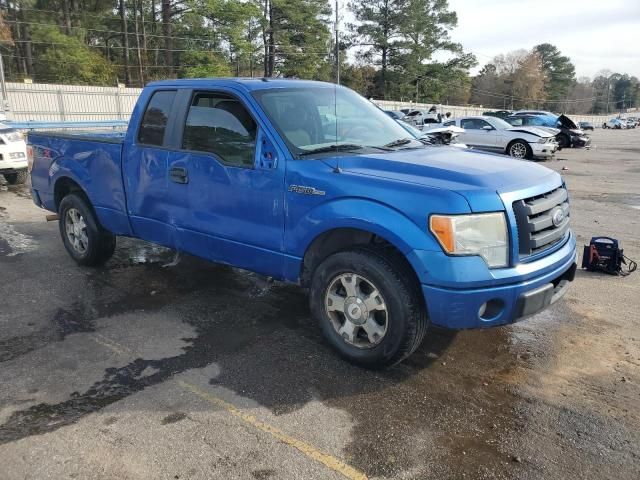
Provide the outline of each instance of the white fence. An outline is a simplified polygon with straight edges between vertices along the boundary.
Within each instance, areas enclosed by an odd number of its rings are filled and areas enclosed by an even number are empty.
[[[7,115],[9,119],[17,121],[69,121],[128,120],[141,90],[137,88],[100,87],[47,84],[29,84],[8,82],[6,85],[9,108]],[[479,115],[490,109],[467,106],[436,105],[437,111],[441,113],[451,112],[451,118],[464,116]],[[429,109],[433,104],[374,100],[381,108],[389,110],[398,110],[402,108],[410,108]],[[576,121],[589,121],[599,128],[606,119],[616,116],[615,112],[608,115],[570,115]]]
[[[482,115],[483,112],[490,111],[496,111],[497,109],[468,106],[462,106],[444,105],[436,104],[435,106],[438,113],[444,114],[447,112],[451,112],[451,118],[457,118],[467,116],[471,116]],[[428,110],[435,104],[426,104],[409,102],[405,102],[382,100],[374,100],[372,101],[385,110],[399,110],[404,108],[421,109]],[[616,117],[618,114],[614,112],[607,115],[580,115],[568,114],[569,117],[576,122],[588,121],[597,127],[601,127],[604,122],[610,118]]]
[[[9,108],[7,115],[10,120],[21,121],[37,120],[42,121],[71,121],[128,120],[140,93],[141,89],[133,88],[81,86],[46,84],[28,84],[7,82],[6,86]]]

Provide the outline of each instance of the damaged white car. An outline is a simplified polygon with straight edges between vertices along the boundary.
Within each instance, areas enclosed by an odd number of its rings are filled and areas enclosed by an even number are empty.
[[[524,159],[544,159],[552,157],[558,148],[555,136],[558,132],[552,129],[533,127],[513,127],[505,121],[496,117],[476,116],[474,117],[464,117],[459,119],[447,121],[443,126],[456,126],[464,129],[464,133],[460,133],[459,140],[463,143],[474,148],[507,154],[515,158]]]

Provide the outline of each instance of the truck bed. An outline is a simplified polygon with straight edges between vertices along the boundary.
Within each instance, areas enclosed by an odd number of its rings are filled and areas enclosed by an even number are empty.
[[[126,130],[111,130],[107,131],[93,130],[75,130],[71,131],[68,130],[64,131],[48,131],[30,132],[27,134],[28,138],[35,137],[37,138],[44,137],[84,141],[91,142],[112,143],[119,144],[123,143],[126,132]]]
[[[56,188],[70,188],[56,183],[57,178],[64,177],[76,183],[89,199],[101,223],[112,232],[118,234],[130,234],[130,229],[126,211],[126,203],[121,166],[123,145],[126,131],[115,131],[78,130],[74,131],[29,132],[27,141],[33,148],[34,161],[32,175],[32,194],[37,204],[50,211],[57,211],[57,195]]]

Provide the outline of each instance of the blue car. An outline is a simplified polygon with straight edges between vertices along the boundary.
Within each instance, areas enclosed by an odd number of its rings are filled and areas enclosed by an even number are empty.
[[[61,239],[69,255],[81,266],[108,265],[119,235],[139,238],[212,261],[231,265],[308,288],[311,313],[331,346],[349,361],[374,369],[399,362],[416,350],[432,325],[457,329],[490,327],[512,323],[542,310],[562,298],[576,272],[576,239],[570,228],[569,195],[561,175],[538,164],[446,146],[427,145],[367,100],[347,88],[320,82],[277,79],[201,79],[160,81],[147,86],[139,97],[126,133],[31,133],[28,137],[33,200],[39,206],[58,215]]]

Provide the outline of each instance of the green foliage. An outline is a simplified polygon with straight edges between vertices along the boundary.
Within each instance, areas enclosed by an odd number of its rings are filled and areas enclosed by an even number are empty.
[[[84,84],[91,85],[114,85],[116,78],[115,68],[99,51],[89,48],[77,37],[65,35],[53,27],[39,27],[33,31],[33,40],[46,47],[37,57],[38,61],[34,64],[36,77],[43,76],[51,82]]]
[[[379,97],[421,101],[440,101],[442,97],[468,98],[468,69],[476,63],[473,55],[464,54],[460,45],[450,40],[448,31],[457,25],[457,14],[449,9],[447,0],[359,0],[351,4],[352,11],[358,23],[350,26],[352,32],[351,39],[352,44],[366,46],[360,55],[361,60],[380,66],[380,74],[376,78],[375,92]],[[451,59],[445,63],[432,62],[435,52],[448,52]]]
[[[332,67],[331,46],[331,33],[329,29],[331,9],[327,0],[270,0],[270,11],[265,19],[267,33],[272,34],[275,55],[274,65],[280,75],[290,77],[326,80],[330,79]]]
[[[533,51],[540,56],[542,66],[545,76],[544,85],[545,83],[546,98],[551,102],[546,106],[555,106],[556,103],[566,98],[571,88],[575,82],[575,68],[569,57],[562,55],[558,48],[548,42],[534,47]]]
[[[230,66],[226,59],[210,52],[202,52],[195,51],[184,54],[184,66],[180,72],[180,76],[186,78],[228,77],[232,75]]]

